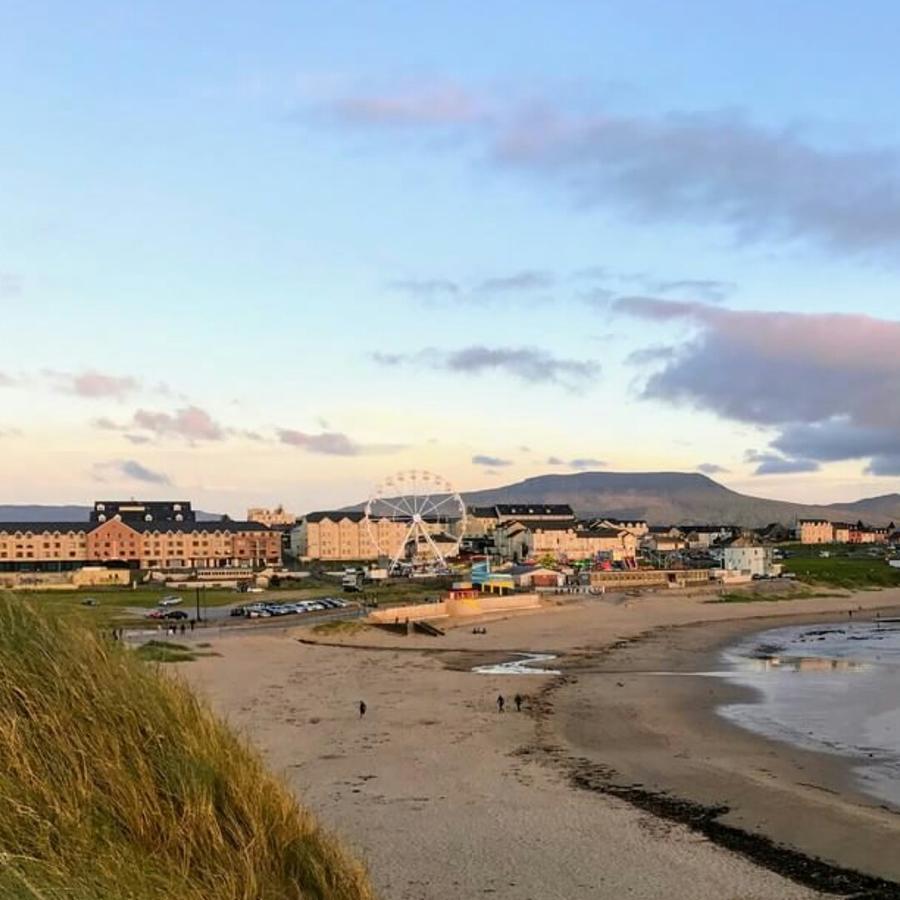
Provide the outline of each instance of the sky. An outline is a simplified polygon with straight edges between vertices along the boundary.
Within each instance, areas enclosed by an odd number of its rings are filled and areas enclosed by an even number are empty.
[[[900,122],[896,115],[896,35],[900,8],[885,0],[780,3],[646,0],[446,2],[57,2],[0,0],[0,494],[7,503],[84,503],[100,497],[188,498],[201,508],[241,515],[248,506],[281,503],[297,513],[360,501],[396,470],[437,471],[461,490],[497,486],[538,474],[583,471],[700,471],[739,491],[806,502],[834,502],[900,490]]]

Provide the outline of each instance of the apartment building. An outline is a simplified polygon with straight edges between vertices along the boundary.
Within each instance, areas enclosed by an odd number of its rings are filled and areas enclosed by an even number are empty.
[[[281,561],[281,536],[260,523],[227,520],[198,522],[188,502],[152,503],[97,501],[88,522],[48,522],[0,523],[0,571],[59,571],[77,569],[87,565],[107,564],[143,570],[249,568],[279,565]]]
[[[547,520],[529,522],[507,521],[496,528],[494,534],[495,548],[502,558],[520,561],[527,559],[537,560],[547,556],[559,561],[579,561],[603,557],[617,562],[636,559],[638,539],[633,532],[619,528],[592,527],[576,520]]]
[[[379,556],[394,557],[401,553],[409,533],[410,519],[399,516],[386,516],[375,518],[367,525],[363,511],[319,511],[304,515],[290,531],[290,554],[298,559],[305,559],[339,561],[376,560]],[[456,543],[455,533],[459,523],[445,518],[426,517],[424,521],[425,530],[444,546]]]
[[[893,522],[888,527],[868,526],[861,521],[854,524],[821,520],[800,519],[798,523],[798,535],[801,543],[806,544],[846,543],[853,544],[870,544],[887,543],[895,529]]]

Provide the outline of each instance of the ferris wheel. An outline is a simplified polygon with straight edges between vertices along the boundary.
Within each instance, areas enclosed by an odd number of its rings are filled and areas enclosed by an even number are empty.
[[[456,556],[465,530],[466,510],[464,502],[448,480],[432,472],[421,470],[404,470],[386,478],[375,488],[365,506],[365,523],[369,536],[379,555],[390,559],[388,570],[392,573],[403,561],[410,561],[413,566],[437,568],[445,568],[447,559]]]

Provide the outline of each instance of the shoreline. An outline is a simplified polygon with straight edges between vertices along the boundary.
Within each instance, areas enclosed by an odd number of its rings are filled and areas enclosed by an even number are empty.
[[[198,659],[178,669],[244,737],[256,745],[302,800],[365,861],[380,895],[391,900],[447,900],[488,894],[497,900],[587,900],[625,896],[641,900],[718,900],[722,898],[803,900],[850,893],[870,897],[900,897],[895,886],[820,863],[797,851],[755,852],[766,843],[765,831],[720,814],[727,792],[687,805],[689,792],[654,793],[649,779],[612,780],[605,747],[583,748],[566,733],[566,720],[579,715],[578,690],[621,705],[634,688],[641,716],[653,718],[654,691],[641,690],[636,662],[661,671],[682,643],[684,669],[701,668],[682,635],[701,634],[707,647],[722,628],[754,631],[802,620],[834,620],[859,605],[872,610],[900,606],[900,590],[835,599],[815,598],[768,604],[708,604],[704,596],[662,593],[626,599],[590,598],[488,622],[488,637],[473,635],[467,623],[437,638],[365,630],[339,638],[296,630],[225,635],[212,644],[219,656]],[[473,674],[472,666],[507,661],[519,653],[549,653],[563,674]],[[497,715],[496,697],[524,693],[527,709]],[[637,743],[634,763],[646,764],[648,748]],[[686,689],[698,679],[669,678]],[[357,713],[360,698],[369,706],[364,720]],[[675,735],[691,728],[673,719]],[[717,734],[738,727],[721,720]],[[822,855],[850,867],[850,861],[828,853]]]
[[[900,813],[853,786],[850,757],[801,749],[740,727],[717,713],[720,706],[754,696],[755,690],[700,672],[721,670],[720,653],[739,638],[780,626],[833,623],[841,619],[835,611],[656,627],[599,653],[595,659],[575,660],[560,679],[545,688],[549,705],[537,747],[553,752],[577,787],[614,795],[664,818],[685,823],[717,843],[817,890],[839,893],[850,891],[876,897],[900,897],[900,865],[892,851],[900,834]],[[862,611],[853,619],[866,620],[875,616]]]

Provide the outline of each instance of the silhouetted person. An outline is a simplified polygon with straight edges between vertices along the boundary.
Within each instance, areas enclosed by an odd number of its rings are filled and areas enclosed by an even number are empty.
[[[362,719],[365,715],[367,710],[367,706],[364,701],[360,701],[359,706],[359,715]]]
[[[517,712],[521,711],[523,701],[523,697],[517,693],[514,698],[515,703]]]
[[[497,699],[497,704],[498,712],[501,713],[504,711],[505,705],[505,700],[503,695],[499,695]]]
[[[180,625],[180,634],[183,636],[185,634],[186,628],[184,623],[182,622]]]

